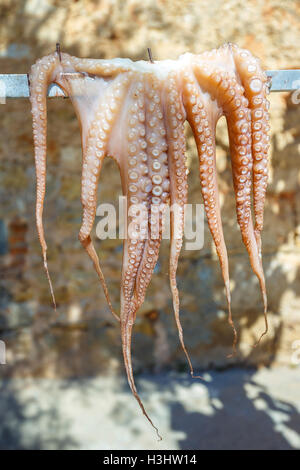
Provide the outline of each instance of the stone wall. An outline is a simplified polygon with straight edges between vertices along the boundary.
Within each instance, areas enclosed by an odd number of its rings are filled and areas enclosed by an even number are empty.
[[[81,151],[78,124],[69,100],[48,100],[48,162],[47,193],[44,219],[48,246],[49,265],[58,302],[58,317],[54,318],[47,281],[44,273],[34,219],[35,184],[29,100],[9,100],[0,107],[0,339],[5,341],[7,349],[7,366],[1,366],[1,375],[22,375],[67,377],[119,370],[121,358],[119,329],[108,311],[103,293],[86,253],[82,250],[77,237],[81,219],[80,188]],[[232,333],[226,321],[226,304],[220,271],[208,229],[205,224],[205,244],[201,251],[183,251],[178,269],[178,284],[181,294],[181,316],[187,345],[196,368],[223,368],[232,365],[290,364],[294,341],[300,339],[300,157],[300,106],[293,104],[288,94],[271,94],[271,123],[270,180],[267,198],[263,244],[263,256],[269,299],[270,332],[255,351],[251,346],[263,330],[262,304],[257,282],[251,271],[245,250],[241,243],[236,221],[226,129],[222,121],[218,127],[217,152],[223,223],[229,255],[232,284],[233,311],[239,330],[239,354],[231,360],[225,356],[231,351]],[[56,41],[60,41],[63,50],[76,55],[99,58],[124,57],[145,59],[148,46],[156,59],[174,58],[186,51],[199,53],[228,41],[236,42],[259,56],[267,69],[294,68],[300,65],[300,7],[298,1],[218,0],[213,2],[173,0],[91,0],[58,2],[54,0],[2,0],[0,7],[0,73],[26,73],[37,58],[54,50]],[[168,279],[168,245],[165,241],[146,299],[136,321],[133,350],[135,371],[186,368],[174,323]],[[95,243],[103,264],[113,302],[118,308],[120,270],[122,253],[120,240],[96,241]],[[112,160],[107,159],[102,174],[99,201],[114,202],[121,193],[118,171]],[[196,151],[188,128],[189,202],[201,202]]]

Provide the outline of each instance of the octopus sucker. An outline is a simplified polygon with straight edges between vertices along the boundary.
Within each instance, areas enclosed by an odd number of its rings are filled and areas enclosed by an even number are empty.
[[[201,190],[207,219],[209,227],[216,249],[225,286],[225,290],[228,308],[228,321],[232,328],[234,336],[233,345],[233,354],[236,350],[237,336],[236,329],[232,317],[231,304],[230,282],[227,249],[224,238],[219,200],[216,164],[216,153],[214,144],[216,128],[216,124],[222,112],[218,106],[201,89],[193,73],[185,73],[183,90],[187,119],[191,127],[195,140],[197,148],[199,160],[199,169],[201,184]]]
[[[43,226],[43,211],[46,183],[46,100],[48,85],[57,83],[71,99],[80,125],[82,148],[82,186],[81,197],[83,212],[79,238],[92,261],[101,283],[110,309],[120,324],[124,362],[130,388],[143,413],[159,435],[138,394],[134,380],[131,352],[132,331],[138,310],[143,303],[159,254],[165,215],[170,205],[170,251],[169,274],[175,319],[181,344],[194,377],[193,367],[184,343],[179,313],[179,296],[176,279],[176,273],[183,240],[185,208],[187,201],[187,176],[184,127],[185,119],[190,123],[197,147],[202,194],[209,226],[220,263],[228,306],[228,318],[234,332],[234,351],[238,337],[232,318],[228,257],[223,232],[217,180],[215,135],[217,121],[223,114],[227,119],[237,218],[243,240],[248,252],[252,269],[258,278],[263,298],[266,328],[262,336],[267,332],[267,296],[261,256],[261,233],[263,225],[263,212],[268,175],[267,164],[269,120],[266,77],[258,62],[249,52],[232,45],[225,45],[217,50],[199,55],[185,54],[178,59],[158,62],[132,61],[128,59],[98,60],[77,58],[64,53],[57,52],[37,61],[30,73],[30,96],[32,111],[37,188],[36,193],[36,223],[46,272],[54,305],[55,299],[47,264],[47,248]],[[105,156],[114,158],[119,168],[123,194],[126,200],[125,221],[126,236],[124,240],[120,295],[120,316],[115,312],[110,299],[107,286],[91,236],[96,212],[98,183]],[[252,190],[255,225],[252,219]]]

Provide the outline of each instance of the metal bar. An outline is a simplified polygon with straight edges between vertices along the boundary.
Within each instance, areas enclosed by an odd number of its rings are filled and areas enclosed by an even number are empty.
[[[294,91],[300,89],[300,70],[276,70],[274,71],[267,71],[266,73],[269,78],[271,83],[270,90],[272,92],[282,92],[284,91],[289,92]]]
[[[29,87],[28,78],[27,74],[0,74],[0,100],[14,98],[29,98]],[[64,93],[60,87],[55,84],[51,84],[48,89],[48,98],[62,97],[66,97]]]
[[[0,101],[6,98],[29,98],[29,87],[27,74],[0,74]],[[266,73],[270,80],[270,92],[288,92],[300,89],[300,69],[296,70],[283,70],[267,71]],[[47,97],[51,98],[60,97],[67,97],[58,85],[53,84],[49,86]]]

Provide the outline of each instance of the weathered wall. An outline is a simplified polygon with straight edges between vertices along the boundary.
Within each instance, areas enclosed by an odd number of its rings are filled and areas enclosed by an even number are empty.
[[[121,358],[119,331],[106,306],[103,294],[88,258],[81,248],[77,238],[81,218],[80,191],[80,140],[76,118],[69,100],[54,100],[49,103],[48,161],[47,200],[44,217],[49,251],[49,263],[58,302],[58,319],[53,322],[53,313],[34,223],[35,182],[29,100],[12,100],[0,106],[0,336],[7,344],[7,366],[1,366],[1,375],[22,374],[57,376],[90,375],[99,371],[118,370]],[[237,227],[225,127],[221,123],[218,130],[218,165],[223,221],[230,261],[234,315],[239,328],[239,355],[230,361],[225,357],[230,350],[232,335],[226,321],[226,305],[220,272],[209,233],[205,226],[205,247],[199,252],[183,250],[177,276],[181,295],[181,313],[186,343],[196,367],[225,367],[231,364],[251,364],[290,363],[293,341],[300,338],[300,208],[299,199],[300,169],[300,107],[292,103],[289,95],[273,93],[270,97],[272,124],[270,181],[266,206],[266,220],[263,238],[264,262],[269,298],[270,333],[255,351],[250,347],[263,329],[262,307],[258,285],[252,273]],[[45,0],[10,1],[2,0],[0,4],[0,73],[26,73],[37,58],[54,50],[56,41],[61,41],[62,49],[76,55],[104,58],[120,56],[141,59],[146,57],[146,48],[151,47],[155,59],[175,58],[185,51],[199,53],[229,40],[249,49],[261,59],[267,69],[292,68],[300,65],[300,9],[298,1],[238,1],[116,0],[57,1]],[[183,368],[185,360],[178,343],[173,317],[168,281],[168,247],[165,243],[144,305],[137,318],[133,347],[135,369]],[[120,241],[96,241],[114,303],[118,306],[121,257]],[[113,202],[121,192],[117,167],[108,159],[102,172],[100,197],[102,201]],[[201,202],[195,147],[188,132],[188,149],[190,202]]]

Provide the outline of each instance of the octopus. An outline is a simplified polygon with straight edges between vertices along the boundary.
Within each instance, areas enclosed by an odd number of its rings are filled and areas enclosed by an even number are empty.
[[[237,219],[242,239],[248,253],[252,269],[258,279],[264,307],[265,335],[268,329],[266,288],[261,255],[261,239],[268,174],[269,122],[268,81],[258,59],[249,52],[233,44],[226,44],[217,49],[197,55],[187,53],[174,60],[134,62],[128,59],[97,60],[79,58],[57,51],[39,60],[33,65],[29,76],[37,186],[36,193],[36,223],[46,271],[54,304],[55,299],[47,264],[47,248],[43,226],[43,211],[46,183],[46,133],[47,121],[46,100],[49,84],[57,84],[71,100],[80,124],[82,147],[82,186],[81,197],[83,212],[79,239],[91,260],[101,283],[112,314],[120,324],[124,362],[130,388],[143,413],[157,431],[138,394],[134,379],[131,355],[132,331],[138,309],[142,304],[158,258],[164,224],[165,207],[177,208],[171,212],[169,276],[176,322],[180,341],[194,377],[193,368],[185,346],[179,314],[179,296],[176,280],[176,273],[184,232],[184,215],[188,192],[184,124],[188,120],[197,146],[201,187],[207,220],[220,263],[228,306],[228,317],[234,333],[234,349],[236,344],[237,335],[232,318],[228,258],[223,232],[218,190],[216,163],[216,124],[223,115],[227,122]],[[123,193],[127,200],[126,221],[128,235],[124,241],[120,296],[120,315],[115,311],[112,305],[98,255],[94,247],[91,235],[96,212],[98,181],[105,156],[112,156],[119,168]]]

